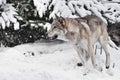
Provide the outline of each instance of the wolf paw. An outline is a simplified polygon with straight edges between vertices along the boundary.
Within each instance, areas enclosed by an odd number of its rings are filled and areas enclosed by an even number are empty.
[[[77,63],[77,66],[83,66],[83,64],[81,63]]]
[[[109,66],[106,66],[106,69],[109,69]]]

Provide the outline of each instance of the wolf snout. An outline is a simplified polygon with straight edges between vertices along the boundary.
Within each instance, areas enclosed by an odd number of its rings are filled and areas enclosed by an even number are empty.
[[[47,38],[48,40],[52,40],[57,39],[58,35],[53,35],[47,34]]]

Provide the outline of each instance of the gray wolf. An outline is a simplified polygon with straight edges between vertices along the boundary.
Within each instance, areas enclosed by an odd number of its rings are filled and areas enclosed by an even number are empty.
[[[51,29],[48,32],[48,37],[52,39],[54,39],[58,37],[59,35],[63,35],[72,43],[78,54],[81,60],[81,63],[84,67],[86,64],[86,62],[90,56],[91,60],[91,61],[94,68],[98,67],[97,66],[96,62],[95,57],[93,46],[96,42],[99,42],[104,50],[106,55],[106,68],[107,70],[110,66],[110,55],[108,51],[107,45],[108,43],[108,39],[107,24],[104,22],[98,17],[93,15],[93,16],[91,15],[80,18],[68,18],[58,17],[56,14],[56,20],[55,18],[51,25]]]

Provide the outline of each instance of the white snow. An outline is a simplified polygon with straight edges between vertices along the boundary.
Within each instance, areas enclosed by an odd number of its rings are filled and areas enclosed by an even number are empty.
[[[47,28],[47,31],[49,31],[51,27],[51,24],[49,23],[45,23],[47,24],[43,25],[44,29]]]
[[[73,48],[68,42],[56,41],[50,41],[52,42],[44,41],[36,41],[38,42],[28,44],[20,45],[17,46],[12,48],[0,48],[0,80],[120,80],[120,57],[120,50],[116,50],[113,48],[109,47],[109,51],[111,55],[111,66],[109,70],[106,70],[105,67],[105,57],[104,50],[102,54],[100,54],[100,50],[99,49],[97,50],[96,59],[98,65],[102,66],[103,70],[104,71],[100,72],[92,68],[92,65],[90,59],[87,63],[89,71],[90,70],[88,74],[87,75],[83,75],[84,67],[79,67],[76,65],[79,60],[79,58],[76,52]]]
[[[14,9],[13,4],[9,4],[3,3],[6,2],[6,0],[3,0],[5,1],[3,2],[4,1],[2,0],[0,0],[1,1],[2,1],[3,5],[2,3],[1,8],[2,9],[4,10],[2,11],[1,12],[0,21],[1,19],[0,24],[1,22],[0,26],[4,29],[7,27],[10,27],[10,24],[13,23],[14,25],[14,29],[19,29],[19,23],[20,22],[16,21],[21,19],[20,15],[18,18],[18,12],[17,14],[15,7]],[[17,17],[16,18],[16,16],[17,16]]]
[[[3,18],[1,16],[0,18],[0,22],[1,20],[0,25],[2,25],[2,28],[5,29],[5,23]]]
[[[16,30],[20,29],[20,25],[19,22],[15,22],[17,23],[14,23],[14,30]]]
[[[6,0],[0,0],[0,5],[3,4],[7,3],[6,2]]]
[[[117,50],[108,46],[110,54],[111,60],[111,65],[110,69],[106,70],[105,67],[105,55],[103,50],[102,49],[102,54],[100,54],[100,46],[97,50],[96,59],[97,64],[103,68],[103,71],[101,72],[93,68],[90,59],[87,63],[87,67],[88,71],[87,75],[83,75],[85,68],[83,67],[78,67],[77,64],[80,60],[76,52],[72,46],[68,42],[56,41],[49,41],[51,42],[45,41],[38,41],[34,43],[25,44],[16,46],[17,47],[9,48],[0,48],[0,80],[120,80],[120,53],[120,49]],[[49,17],[52,18],[56,17],[53,15],[56,14],[59,16],[67,17],[71,17],[73,18],[78,16],[78,15],[82,17],[88,15],[93,14],[93,13],[100,17],[105,21],[107,21],[101,16],[103,15],[99,12],[103,11],[105,13],[104,15],[114,21],[120,21],[120,10],[119,8],[120,4],[112,3],[103,3],[99,2],[96,0],[68,0],[67,4],[65,0],[33,0],[36,7],[38,11],[40,17],[44,17],[42,16],[44,15],[46,10],[51,8],[53,4],[54,8]],[[19,23],[18,23],[16,18],[14,17],[19,15],[16,12],[14,7],[10,4],[1,5],[4,9],[4,12],[3,12],[1,17],[0,18],[1,22],[0,22],[3,28],[7,25],[9,26],[10,22],[14,22],[15,29],[19,29]],[[49,30],[51,24],[47,23],[46,23],[44,27],[44,28],[48,27]],[[4,1],[4,4],[6,0],[1,0],[0,0],[0,5]],[[87,9],[84,8],[85,5]],[[6,25],[5,23],[6,21],[7,23]],[[44,24],[40,24],[38,25],[42,25]],[[106,0],[101,0],[104,1]]]
[[[120,22],[120,4],[116,2],[120,2],[119,0],[115,0],[112,2],[113,1],[103,0],[50,0],[52,1],[48,0],[33,0],[34,2],[34,4],[36,7],[40,17],[44,17],[43,16],[48,9],[50,10],[52,9],[50,9],[51,7],[52,6],[53,6],[53,10],[51,12],[49,16],[49,18],[55,18],[55,14],[57,14],[59,16],[67,17],[72,18],[79,17],[83,17],[87,15],[96,15],[102,19],[104,21],[105,21],[106,24],[107,22],[105,18],[106,16],[109,20],[111,22]],[[104,15],[105,17],[103,17]]]
[[[49,5],[50,0],[34,0],[34,5],[37,6],[38,6],[37,9],[40,17],[43,17],[43,14],[45,14],[45,12],[47,9],[47,5]]]

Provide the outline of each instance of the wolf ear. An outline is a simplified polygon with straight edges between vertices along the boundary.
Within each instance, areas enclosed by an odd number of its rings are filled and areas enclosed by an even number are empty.
[[[63,25],[64,25],[65,21],[65,19],[61,16],[59,17],[55,14],[56,19]]]
[[[56,19],[60,18],[55,14]]]

